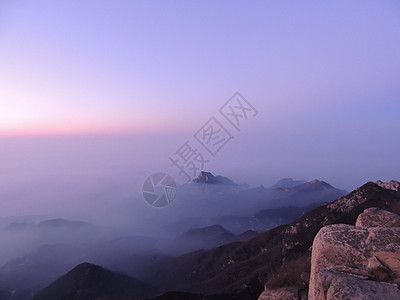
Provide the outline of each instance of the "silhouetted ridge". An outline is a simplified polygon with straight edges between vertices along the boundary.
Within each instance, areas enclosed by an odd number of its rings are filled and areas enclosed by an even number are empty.
[[[314,180],[298,185],[292,188],[293,191],[303,191],[322,190],[334,190],[335,188],[331,185],[325,182],[326,181],[321,181],[316,179]]]
[[[58,279],[46,288],[39,292],[33,299],[38,300],[71,299],[140,299],[144,297],[148,297],[155,292],[149,285],[126,275],[115,273],[107,269],[88,263],[83,263],[78,265],[66,274]]]

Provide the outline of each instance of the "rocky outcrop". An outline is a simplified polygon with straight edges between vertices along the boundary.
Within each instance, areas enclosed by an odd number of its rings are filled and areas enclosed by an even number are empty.
[[[383,188],[392,190],[396,191],[400,191],[400,182],[393,180],[392,180],[389,182],[383,182],[379,180],[379,181],[376,182],[377,185]]]
[[[290,224],[273,229],[265,233],[265,237],[269,242],[264,244],[262,249],[266,257],[263,259],[269,263],[278,261],[278,259],[282,259],[280,266],[273,271],[269,270],[265,280],[265,290],[272,289],[277,289],[289,286],[297,286],[299,293],[298,299],[306,299],[302,294],[309,291],[309,286],[307,278],[303,274],[310,272],[310,266],[312,245],[315,237],[320,230],[325,226],[336,224],[347,224],[354,228],[358,216],[364,212],[367,208],[374,207],[378,207],[385,210],[395,212],[399,211],[400,205],[400,193],[380,187],[374,183],[369,182],[348,195],[327,205],[321,206],[299,218]],[[283,245],[282,250],[283,256],[278,256],[274,255],[278,249],[270,243],[276,239],[280,245]],[[299,263],[304,261],[304,265]]]
[[[326,280],[330,282],[325,295],[317,299],[335,299],[358,300],[390,300],[399,299],[399,291],[396,284],[392,284],[384,282],[379,282],[368,280],[361,276],[353,275],[341,272],[327,270],[320,273]],[[314,299],[311,294],[309,299]]]
[[[356,226],[361,227],[400,227],[400,216],[394,213],[388,211],[373,207],[373,208],[366,209],[363,213],[359,215],[356,222]]]
[[[193,182],[208,183],[215,183],[215,177],[212,173],[203,171],[201,171],[197,178],[193,180]]]
[[[311,263],[311,274],[309,290],[309,300],[350,299],[400,299],[400,291],[398,287],[400,280],[400,226],[400,216],[377,208],[369,208],[359,215],[355,226],[339,224],[323,227],[316,236],[313,243]]]

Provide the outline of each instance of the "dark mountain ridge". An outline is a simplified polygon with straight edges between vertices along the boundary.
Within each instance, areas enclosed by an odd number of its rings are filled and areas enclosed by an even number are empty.
[[[147,284],[126,275],[113,272],[104,268],[88,263],[82,263],[77,266],[66,274],[58,279],[46,288],[41,291],[32,298],[35,300],[42,300],[69,299],[73,300],[78,299],[83,300],[88,299],[119,300],[128,299],[132,300],[145,298],[155,293],[154,289]]]

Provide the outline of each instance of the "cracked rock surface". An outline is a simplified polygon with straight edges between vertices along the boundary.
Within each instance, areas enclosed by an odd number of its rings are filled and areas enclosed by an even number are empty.
[[[309,291],[309,300],[354,299],[400,299],[400,291],[398,287],[400,280],[400,216],[377,208],[369,208],[359,215],[356,226],[337,224],[323,227],[316,236],[313,243],[311,263],[311,273]]]

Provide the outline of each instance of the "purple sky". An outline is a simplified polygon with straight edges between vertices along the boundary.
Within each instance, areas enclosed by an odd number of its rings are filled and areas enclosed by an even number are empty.
[[[312,180],[316,178],[327,180],[341,188],[351,189],[368,180],[400,178],[400,117],[400,2],[388,1],[233,1],[0,1],[0,136],[87,134],[134,134],[135,148],[151,149],[155,147],[167,149],[156,153],[145,151],[141,159],[131,161],[132,167],[150,160],[164,162],[168,168],[168,156],[207,121],[234,92],[239,91],[257,108],[258,114],[210,164],[211,171],[222,173],[239,181],[267,185],[282,177],[290,176]],[[13,170],[19,180],[32,170],[26,165],[10,166],[16,151],[29,158],[31,147],[2,138],[0,163]],[[104,158],[101,153],[92,153],[101,166]],[[129,161],[130,155],[117,152],[121,160]],[[76,153],[76,164],[85,158],[83,153]],[[3,171],[0,184],[5,185],[7,174]],[[49,153],[50,147],[40,153]],[[49,159],[43,154],[40,159]]]
[[[392,121],[390,113],[397,102],[400,91],[398,80],[400,72],[400,4],[396,1],[336,1],[331,3],[319,1],[298,2],[274,1],[208,1],[2,1],[0,5],[0,88],[1,106],[0,133],[5,134],[16,132],[116,132],[191,132],[235,91],[239,91],[253,102],[260,112],[259,127],[272,126],[292,132],[293,128],[307,130],[311,127],[324,127],[337,131],[348,131],[353,120],[334,122],[344,110],[353,115],[357,122],[364,122],[376,114],[376,106],[389,107],[387,111],[380,109],[377,126],[384,128]],[[309,125],[311,116],[315,121]]]

